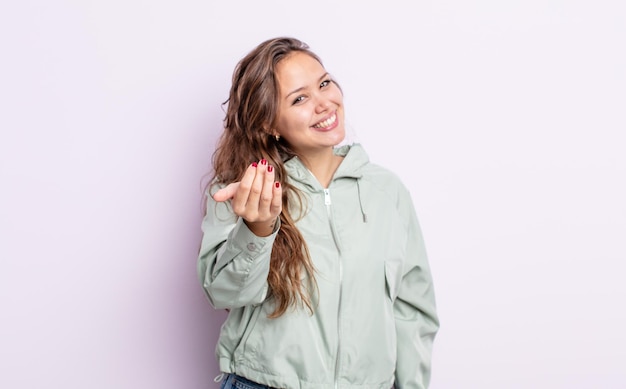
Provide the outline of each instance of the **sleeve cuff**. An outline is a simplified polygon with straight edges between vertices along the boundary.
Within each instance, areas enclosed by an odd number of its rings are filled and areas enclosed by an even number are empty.
[[[236,223],[231,233],[230,239],[228,240],[232,248],[237,251],[248,252],[250,257],[255,257],[264,251],[268,245],[271,247],[280,228],[280,218],[277,218],[277,221],[271,234],[265,237],[260,237],[254,234],[246,225],[242,218],[239,218]]]

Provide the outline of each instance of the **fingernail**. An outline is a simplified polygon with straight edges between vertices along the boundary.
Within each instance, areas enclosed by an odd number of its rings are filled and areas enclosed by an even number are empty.
[[[257,163],[255,162],[254,161],[251,165],[254,167],[257,167]]]
[[[272,172],[273,170],[273,166],[269,165],[271,166],[268,166],[267,170],[269,171],[267,172]]]
[[[276,182],[275,185],[276,188],[279,188],[280,187],[280,183],[278,182]]]
[[[261,165],[265,165],[267,164],[267,160],[265,159],[263,159],[260,161]]]

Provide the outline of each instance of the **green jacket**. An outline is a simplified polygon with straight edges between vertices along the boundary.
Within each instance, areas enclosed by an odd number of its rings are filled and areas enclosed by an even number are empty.
[[[257,237],[232,212],[227,203],[217,203],[208,195],[207,213],[202,224],[203,238],[198,261],[198,273],[209,300],[216,309],[229,309],[228,318],[222,327],[216,351],[221,371],[241,375],[253,381],[278,388],[323,389],[335,388],[390,389],[395,383],[396,389],[427,388],[430,376],[432,343],[439,326],[436,312],[433,286],[422,235],[409,192],[394,174],[370,162],[361,145],[338,147],[335,152],[345,156],[328,189],[324,189],[297,157],[285,162],[290,182],[305,194],[306,214],[296,223],[307,243],[315,269],[319,292],[314,297],[314,314],[304,308],[292,309],[277,319],[268,319],[275,307],[268,295],[267,278],[272,247],[276,232],[268,237]]]

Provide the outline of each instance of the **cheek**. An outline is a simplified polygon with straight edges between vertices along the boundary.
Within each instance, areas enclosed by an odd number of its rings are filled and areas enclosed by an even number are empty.
[[[278,122],[279,130],[285,132],[285,133],[298,131],[308,127],[308,121],[309,117],[303,113],[297,112],[299,113],[290,113],[289,115],[285,115],[280,118]]]
[[[276,122],[276,130],[280,135],[286,139],[291,138],[292,128],[293,127],[286,118],[282,117]]]
[[[287,123],[288,122],[287,117],[282,109],[279,109],[279,112],[275,121],[275,122],[274,126],[276,130],[282,133],[288,128]]]
[[[343,94],[339,88],[339,87],[335,85],[332,91],[333,93],[332,99],[337,102],[340,103],[344,102],[343,101]]]

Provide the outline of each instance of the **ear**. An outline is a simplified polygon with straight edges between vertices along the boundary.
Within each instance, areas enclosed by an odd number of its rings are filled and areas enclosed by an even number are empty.
[[[272,126],[265,123],[262,126],[262,131],[268,135],[273,136],[275,135],[275,131],[272,127]]]
[[[270,136],[275,138],[276,141],[279,141],[281,136],[280,135],[278,131],[274,128],[272,126],[264,125],[263,128],[263,132],[264,132]]]
[[[272,129],[268,131],[267,131],[270,136],[274,137],[274,138],[277,142],[280,141],[281,136],[280,135],[277,130],[273,129]]]

